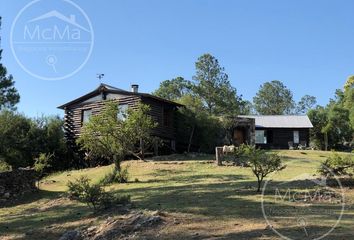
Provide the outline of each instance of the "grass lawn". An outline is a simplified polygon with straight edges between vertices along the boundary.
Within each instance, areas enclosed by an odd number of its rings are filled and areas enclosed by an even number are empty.
[[[138,209],[159,210],[167,213],[175,222],[162,227],[152,236],[145,236],[146,238],[177,239],[282,239],[268,228],[261,209],[261,194],[255,193],[256,187],[256,181],[249,168],[243,168],[231,166],[218,167],[209,161],[213,159],[212,155],[197,159],[188,159],[181,161],[169,161],[162,159],[147,162],[139,161],[130,161],[123,163],[130,166],[131,183],[109,185],[106,190],[131,195],[134,207]],[[81,175],[87,175],[93,181],[97,181],[113,167],[111,166],[95,168],[58,173],[47,178],[41,184],[41,189],[39,193],[28,196],[18,204],[0,209],[0,239],[58,239],[65,231],[83,226],[94,225],[104,220],[107,215],[94,213],[84,205],[79,203],[70,201],[61,196],[66,189],[67,180],[72,180]],[[273,177],[277,182],[286,183],[304,173],[311,173],[313,177],[321,161],[331,153],[319,151],[293,151],[277,151],[284,157],[287,168]],[[354,239],[354,211],[353,207],[354,195],[354,189],[345,188],[345,198],[346,205],[343,217],[336,229],[326,239]],[[311,239],[303,236],[303,228],[287,227],[287,216],[277,219],[283,233],[291,233],[299,239]],[[322,217],[317,221],[307,223],[310,230],[314,229],[318,231],[328,228],[335,223],[336,219]],[[320,209],[327,209],[332,206],[325,205]],[[269,200],[271,196],[266,194],[265,198]],[[112,211],[109,215],[119,215]]]

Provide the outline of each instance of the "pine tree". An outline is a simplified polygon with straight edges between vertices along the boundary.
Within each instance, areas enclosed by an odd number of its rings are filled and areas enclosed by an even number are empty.
[[[16,109],[15,105],[19,102],[20,98],[19,94],[14,86],[15,83],[12,75],[8,75],[6,67],[1,63],[2,55],[2,50],[0,47],[0,110],[4,109],[5,108],[14,110],[15,109]],[[0,30],[1,28],[1,16],[0,18]],[[1,42],[1,37],[0,40]]]

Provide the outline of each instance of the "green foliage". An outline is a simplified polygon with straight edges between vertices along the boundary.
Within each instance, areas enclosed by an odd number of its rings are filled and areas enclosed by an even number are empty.
[[[100,184],[104,185],[108,185],[114,183],[127,183],[129,179],[129,168],[128,166],[124,168],[123,168],[119,171],[115,168],[110,172],[103,177],[100,181]]]
[[[296,107],[296,113],[299,114],[305,114],[316,105],[316,97],[308,95],[306,95],[301,98]]]
[[[192,87],[190,82],[186,80],[182,77],[178,77],[170,80],[166,80],[161,82],[159,88],[155,91],[152,94],[165,99],[172,100],[177,100],[181,98],[185,95],[189,93]]]
[[[0,111],[0,157],[6,162],[14,168],[22,167],[33,166],[35,158],[39,156],[41,152],[54,153],[52,164],[52,170],[59,170],[66,169],[72,166],[75,159],[73,153],[67,147],[64,136],[63,125],[63,120],[56,116],[50,117],[44,117],[33,119],[28,118],[21,114],[6,110]]]
[[[348,155],[342,156],[335,152],[323,162],[318,170],[321,175],[329,177],[333,177],[333,175],[340,176],[345,176],[354,174],[354,159],[353,155]]]
[[[177,124],[176,128],[177,132],[177,146],[183,146],[185,143],[184,149],[188,152],[193,151],[212,152],[214,148],[218,143],[220,139],[220,131],[222,128],[219,118],[209,114],[204,108],[202,101],[198,96],[187,94],[180,99],[179,102],[185,105],[185,108],[180,108],[177,113]]]
[[[314,127],[310,132],[311,140],[319,149],[331,149],[352,151],[354,140],[354,91],[351,77],[350,77],[344,87],[344,91],[337,89],[335,95],[335,99],[331,99],[329,103],[326,107],[317,107],[314,109],[309,111],[308,115]]]
[[[236,147],[234,152],[232,154],[234,158],[234,162],[239,166],[247,166],[249,167],[248,163],[249,159],[249,156],[256,150],[254,146],[245,144],[241,144],[240,146]]]
[[[239,154],[241,154],[241,158],[243,161],[247,161],[247,165],[251,168],[254,175],[256,176],[258,184],[257,192],[260,192],[262,183],[265,177],[271,173],[285,169],[286,167],[282,162],[282,160],[280,156],[274,153],[267,153],[266,151],[257,149],[253,146],[244,146],[239,150]]]
[[[0,159],[0,172],[11,171],[12,169],[11,165],[8,164],[4,161]]]
[[[33,168],[36,172],[38,177],[38,187],[39,185],[39,180],[49,173],[51,167],[51,163],[53,160],[54,155],[49,153],[40,153],[38,157],[35,160],[35,162]]]
[[[156,124],[148,113],[150,109],[147,105],[139,104],[136,109],[128,109],[127,117],[123,119],[117,117],[119,113],[118,103],[114,101],[107,101],[104,108],[100,114],[92,116],[88,122],[84,124],[77,142],[84,151],[88,151],[90,156],[110,159],[115,165],[118,171],[120,171],[120,164],[126,154],[135,154],[135,145],[140,141],[147,142],[151,137],[150,132],[156,125]]]
[[[108,207],[115,204],[125,204],[131,201],[129,196],[117,196],[110,193],[104,191],[103,187],[99,184],[91,184],[89,179],[85,176],[81,176],[81,177],[77,179],[73,182],[69,181],[67,185],[68,189],[67,194],[70,199],[75,200],[82,202],[86,204],[90,207],[96,210],[103,207]]]
[[[272,80],[274,81],[264,83],[260,88],[256,95],[253,99],[255,109],[259,114],[268,115],[277,115],[288,114],[292,112],[294,108],[293,94],[282,82],[277,80]]]
[[[2,55],[2,49],[0,49],[0,110],[5,109],[16,109],[15,105],[19,102],[20,98],[20,96],[14,86],[15,83],[12,75],[8,75],[6,67],[1,63]],[[1,28],[1,16],[0,18],[0,30]]]
[[[242,100],[237,94],[237,92],[235,88],[231,86],[228,76],[224,71],[224,68],[220,66],[219,62],[215,57],[210,54],[205,54],[200,56],[195,64],[196,70],[196,74],[192,77],[195,83],[192,88],[194,94],[198,95],[202,101],[206,108],[209,113],[215,115],[236,114],[240,114],[240,107]]]

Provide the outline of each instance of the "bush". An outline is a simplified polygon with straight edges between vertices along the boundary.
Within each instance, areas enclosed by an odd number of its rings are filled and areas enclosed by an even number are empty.
[[[248,167],[251,167],[253,174],[256,176],[258,185],[257,192],[260,192],[262,183],[265,177],[269,175],[270,173],[278,171],[283,170],[286,166],[282,164],[282,161],[279,155],[272,153],[267,153],[266,151],[258,149],[254,146],[253,146],[243,144],[236,148],[233,154],[235,159],[236,164],[241,165]]]
[[[335,152],[323,162],[318,170],[321,175],[326,176],[333,176],[333,174],[339,176],[352,176],[354,172],[354,159],[352,155],[350,155],[342,156]]]
[[[125,204],[130,202],[130,196],[118,196],[104,191],[104,190],[101,184],[90,184],[90,180],[85,176],[81,176],[81,177],[73,182],[69,181],[67,185],[68,189],[67,194],[70,199],[79,201],[84,203],[95,210],[99,208],[106,208],[113,205],[118,204]]]
[[[119,171],[115,168],[110,172],[105,175],[100,181],[100,184],[104,185],[108,185],[114,183],[127,183],[129,178],[129,174],[128,170],[129,168],[128,166],[124,168],[123,168]]]
[[[0,160],[0,172],[9,171],[13,170],[12,169],[12,167],[4,161],[2,160]]]
[[[35,159],[35,162],[33,167],[37,174],[38,178],[38,187],[39,185],[39,180],[45,176],[47,174],[48,174],[51,167],[51,163],[54,155],[52,154],[50,154],[40,153],[38,158]]]
[[[251,152],[255,151],[255,146],[244,144],[242,144],[238,147],[236,147],[234,152],[233,153],[233,160],[237,166],[249,166],[248,163],[248,158]]]

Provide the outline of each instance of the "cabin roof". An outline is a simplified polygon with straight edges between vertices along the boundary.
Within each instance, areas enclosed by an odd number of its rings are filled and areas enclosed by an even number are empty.
[[[97,88],[90,92],[82,96],[64,104],[60,106],[57,107],[60,109],[64,109],[75,104],[80,103],[88,99],[104,92],[105,93],[113,93],[127,95],[133,95],[152,99],[176,106],[183,106],[183,105],[172,101],[155,96],[151,94],[145,93],[127,91],[122,89],[118,88],[105,84],[101,83]]]
[[[256,127],[263,128],[313,128],[313,126],[308,116],[304,115],[240,115],[237,117],[246,118],[251,118],[255,119],[255,123]]]

